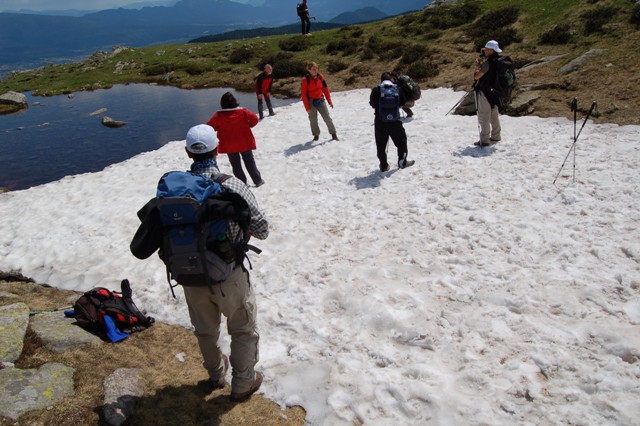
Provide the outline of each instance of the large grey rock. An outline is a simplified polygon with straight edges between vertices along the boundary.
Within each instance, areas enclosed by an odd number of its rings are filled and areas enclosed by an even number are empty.
[[[74,393],[73,378],[74,369],[59,363],[48,363],[37,369],[26,369],[8,368],[0,370],[0,415],[15,420],[26,412],[45,408],[65,397]]]
[[[538,66],[544,65],[558,60],[566,56],[566,53],[561,55],[544,57],[533,61],[525,65],[517,70],[516,74],[522,73],[527,71]]]
[[[0,103],[4,104],[8,104],[20,106],[25,107],[27,106],[27,99],[24,94],[12,91],[10,91],[0,95]]]
[[[575,71],[581,67],[584,63],[593,58],[601,55],[609,51],[607,49],[592,49],[585,53],[579,57],[573,60],[566,65],[560,69],[560,74],[564,75]]]
[[[24,339],[29,322],[29,309],[27,305],[23,303],[16,303],[14,304],[0,307],[0,361],[14,362],[19,358],[22,352]]]
[[[533,111],[533,106],[535,102],[540,98],[540,94],[537,92],[528,91],[530,92],[519,93],[511,102],[508,109],[509,115],[514,116],[521,116],[531,114]]]
[[[103,344],[103,340],[99,337],[90,333],[78,326],[73,318],[67,318],[60,312],[42,313],[34,316],[31,320],[31,328],[41,341],[46,348],[54,352],[59,353],[85,346]]]
[[[105,380],[103,384],[105,395],[103,413],[103,417],[106,423],[110,425],[118,426],[125,422],[130,415],[134,412],[135,406],[140,397],[144,396],[144,382],[142,378],[142,371],[139,369],[130,369],[122,368],[116,370],[109,376]]]

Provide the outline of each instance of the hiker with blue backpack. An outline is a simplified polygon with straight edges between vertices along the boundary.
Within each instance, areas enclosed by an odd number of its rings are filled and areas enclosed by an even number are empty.
[[[145,259],[157,251],[166,266],[168,280],[173,292],[172,279],[182,285],[190,317],[210,380],[210,390],[226,388],[226,374],[230,364],[232,368],[231,400],[235,402],[245,401],[260,388],[263,380],[263,374],[255,371],[258,355],[259,334],[257,328],[256,300],[248,271],[243,262],[248,249],[258,250],[249,244],[249,238],[266,239],[269,233],[268,221],[260,210],[253,194],[243,182],[232,176],[221,174],[216,163],[218,141],[214,129],[207,124],[191,127],[186,136],[186,153],[193,161],[189,172],[177,171],[165,173],[158,184],[157,193],[138,213],[141,223],[131,243],[130,250],[138,259]],[[222,314],[226,317],[227,329],[231,339],[230,357],[224,355],[218,343]]]
[[[386,72],[381,75],[381,84],[372,89],[369,102],[374,111],[375,118],[374,123],[375,138],[380,171],[384,172],[388,171],[390,167],[387,159],[387,146],[390,137],[396,147],[398,158],[397,166],[401,169],[409,167],[415,164],[415,160],[408,160],[407,136],[405,131],[400,113],[400,108],[404,105],[406,98],[396,83],[396,79],[391,72]]]
[[[480,139],[474,144],[481,147],[495,144],[501,140],[501,127],[499,118],[500,96],[495,86],[497,71],[497,62],[500,57],[501,50],[497,41],[491,40],[486,43],[485,47],[481,49],[480,57],[476,59],[476,69],[474,72],[474,85],[479,132]]]

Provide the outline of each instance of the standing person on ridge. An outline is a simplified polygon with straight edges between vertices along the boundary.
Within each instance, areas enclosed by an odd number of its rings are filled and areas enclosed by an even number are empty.
[[[481,51],[480,58],[476,59],[477,68],[474,72],[475,90],[478,123],[480,128],[480,140],[474,145],[485,146],[489,146],[501,140],[501,127],[499,117],[499,107],[500,103],[498,95],[494,88],[494,83],[496,80],[497,67],[496,62],[500,56],[499,53],[503,51],[499,48],[498,42],[494,40],[489,40]],[[482,58],[487,58],[484,62],[479,61]]]
[[[399,110],[405,101],[405,97],[402,91],[397,87],[395,78],[393,73],[386,72],[381,75],[381,84],[373,88],[370,95],[370,104],[374,111],[374,127],[376,147],[380,171],[384,172],[388,171],[390,167],[387,160],[387,149],[389,137],[397,148],[398,162],[398,167],[402,169],[409,167],[415,164],[415,160],[408,160],[407,136],[401,119]],[[382,90],[389,90],[391,95],[388,99],[396,98],[394,105],[386,105],[387,99],[385,97],[385,105],[381,105],[382,98],[381,95]]]
[[[259,358],[256,299],[248,271],[242,263],[237,263],[228,278],[214,285],[183,286],[185,298],[189,314],[203,359],[203,365],[209,375],[209,385],[212,390],[221,389],[226,386],[226,374],[231,363],[232,375],[230,399],[234,402],[243,402],[259,389],[263,381],[263,374],[254,370]],[[186,135],[186,153],[193,161],[189,171],[199,176],[220,181],[222,177],[216,163],[218,140],[213,129],[204,123],[191,128]],[[131,244],[131,251],[137,258],[144,259],[157,249],[163,237],[159,214],[152,211],[148,204],[137,213],[142,222]],[[245,240],[253,236],[263,241],[269,235],[269,224],[265,215],[260,211],[255,197],[246,185],[234,177],[227,177],[221,184],[225,190],[239,195],[248,205],[251,215]],[[227,329],[231,339],[230,353],[229,358],[222,352],[218,341],[220,333],[221,315],[225,315]],[[235,235],[234,243],[243,238],[236,223],[230,221],[227,236]]]
[[[269,112],[269,116],[274,116],[275,114],[271,103],[270,94],[273,81],[272,68],[271,64],[266,64],[262,73],[257,76],[255,88],[258,101],[258,107],[259,117],[261,121],[263,118],[263,97],[266,104]]]
[[[302,35],[311,35],[310,30],[311,23],[310,20],[310,15],[309,10],[307,4],[307,0],[302,0],[302,2],[297,5],[297,13],[301,21],[301,29]]]
[[[318,63],[310,62],[307,66],[307,72],[301,83],[301,96],[305,109],[308,114],[311,129],[314,141],[319,140],[320,130],[318,123],[318,111],[323,119],[333,140],[338,141],[337,131],[330,116],[327,104],[333,108],[333,105],[329,89],[324,77],[319,71]]]
[[[219,141],[218,152],[227,154],[234,176],[246,184],[247,179],[242,167],[242,161],[255,186],[259,187],[265,183],[257,167],[252,151],[256,149],[256,141],[251,129],[259,122],[257,115],[245,108],[240,107],[232,93],[226,92],[221,98],[220,102],[222,109],[214,114],[207,123],[216,131]]]

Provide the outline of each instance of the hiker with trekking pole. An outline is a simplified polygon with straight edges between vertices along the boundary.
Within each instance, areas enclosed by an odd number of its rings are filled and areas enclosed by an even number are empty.
[[[297,14],[301,21],[301,29],[302,35],[311,35],[310,30],[311,23],[310,19],[311,19],[308,6],[307,5],[307,0],[302,0],[302,2],[297,5]]]
[[[498,42],[492,39],[486,43],[485,47],[481,49],[480,57],[476,59],[476,68],[473,75],[474,81],[474,91],[479,131],[479,140],[474,144],[481,147],[489,146],[501,140],[501,127],[499,117],[499,112],[500,100],[497,92],[493,86],[496,80],[497,66],[497,61],[502,50],[499,47]]]

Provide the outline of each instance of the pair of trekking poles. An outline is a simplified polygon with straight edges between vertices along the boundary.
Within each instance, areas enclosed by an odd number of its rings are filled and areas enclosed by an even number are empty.
[[[575,162],[576,158],[576,151],[575,147],[578,139],[587,121],[593,112],[597,109],[597,105],[596,101],[593,101],[589,110],[583,121],[580,131],[576,135],[577,123],[578,99],[574,98],[571,104],[571,110],[574,114],[574,131],[573,142],[553,182],[554,186],[568,158],[572,151],[574,152],[573,161],[573,181],[575,184],[575,170],[576,166]]]

